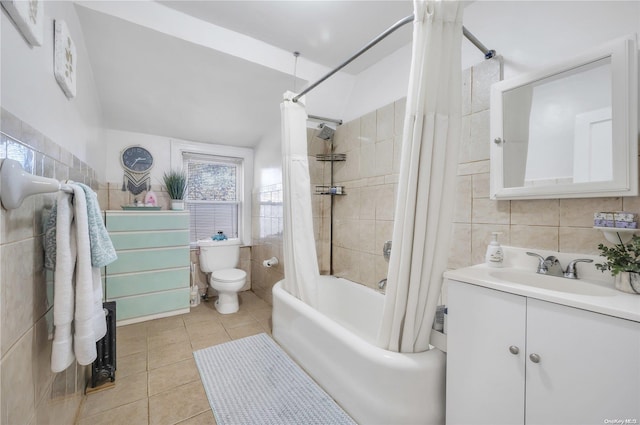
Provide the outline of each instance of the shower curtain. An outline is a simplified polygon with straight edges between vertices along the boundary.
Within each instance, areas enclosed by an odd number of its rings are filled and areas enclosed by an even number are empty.
[[[319,274],[316,252],[312,218],[310,182],[308,163],[306,125],[307,116],[304,104],[304,96],[296,103],[290,100],[296,95],[290,92],[285,92],[281,106],[282,156],[283,168],[283,247],[285,278],[283,288],[291,294],[313,307],[317,306],[316,300],[317,294],[317,281]]]
[[[387,288],[382,324],[378,337],[378,346],[397,352],[419,352],[428,350],[430,334],[448,257],[461,122],[461,45],[463,5],[456,1],[434,1],[414,0],[413,53],[403,134],[400,174],[393,232],[393,247],[389,266]]]

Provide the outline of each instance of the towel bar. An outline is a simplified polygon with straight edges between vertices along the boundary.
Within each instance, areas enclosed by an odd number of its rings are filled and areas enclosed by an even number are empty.
[[[52,178],[36,176],[25,171],[19,162],[11,159],[5,159],[0,162],[0,201],[5,209],[15,209],[19,207],[27,196],[43,193],[50,193],[62,190],[68,193],[73,193],[73,189],[67,185],[63,184]]]

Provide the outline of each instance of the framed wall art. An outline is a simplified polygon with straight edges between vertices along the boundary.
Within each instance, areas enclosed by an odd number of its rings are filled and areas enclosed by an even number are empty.
[[[77,64],[76,51],[76,46],[72,39],[66,24],[64,21],[56,20],[54,23],[54,38],[53,71],[57,81],[65,95],[70,99],[76,97]]]
[[[54,74],[58,83],[67,97],[72,98],[76,96],[77,64],[76,47],[69,33],[68,27],[64,21],[60,20],[55,20],[54,25]]]
[[[12,19],[26,40],[33,46],[41,46],[43,41],[44,4],[43,0],[1,0],[0,2]]]

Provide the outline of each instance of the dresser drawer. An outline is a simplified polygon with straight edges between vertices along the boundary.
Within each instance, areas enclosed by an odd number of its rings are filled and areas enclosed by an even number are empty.
[[[116,250],[121,250],[147,248],[167,247],[176,246],[189,246],[189,230],[171,230],[169,231],[118,232],[111,232],[110,237]]]
[[[115,300],[117,306],[116,310],[117,320],[120,321],[128,319],[189,308],[189,288],[154,293],[117,299]]]
[[[162,248],[118,251],[118,259],[106,267],[106,272],[108,276],[119,273],[125,273],[158,270],[182,267],[186,267],[190,266],[189,249],[188,245],[183,247]]]
[[[106,296],[108,300],[112,300],[121,297],[144,294],[173,289],[188,288],[190,284],[190,270],[187,266],[183,268],[137,273],[130,273],[106,276]]]
[[[113,212],[109,211],[106,215],[106,227],[109,232],[126,231],[140,231],[163,230],[183,230],[189,228],[189,212],[149,212],[143,213],[137,212]]]

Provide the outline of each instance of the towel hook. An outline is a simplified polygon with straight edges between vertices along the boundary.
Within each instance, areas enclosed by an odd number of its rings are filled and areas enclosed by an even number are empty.
[[[19,162],[11,159],[5,159],[0,162],[0,201],[5,209],[15,209],[19,207],[27,196],[43,193],[48,193],[55,192],[61,189],[61,185],[59,181],[51,178],[36,176],[25,171]]]

